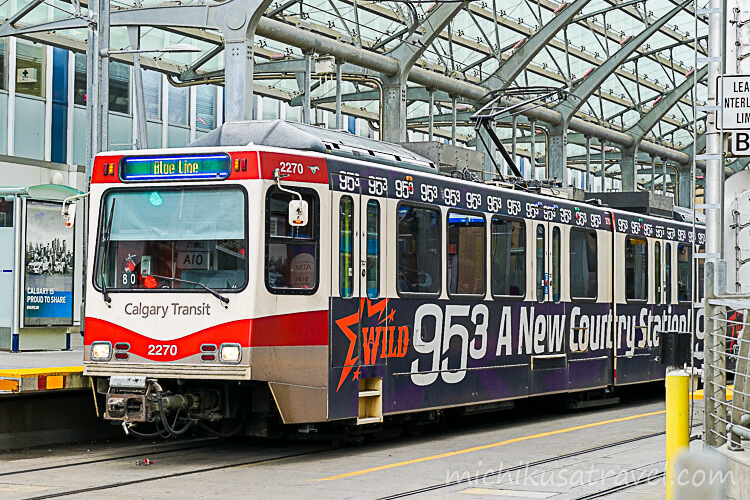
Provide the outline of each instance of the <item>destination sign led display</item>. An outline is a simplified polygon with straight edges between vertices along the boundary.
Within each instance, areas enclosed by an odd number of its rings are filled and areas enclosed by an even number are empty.
[[[155,181],[178,180],[223,180],[229,177],[231,169],[231,160],[227,154],[215,154],[213,155],[190,155],[147,157],[127,157],[122,160],[120,171],[122,181]]]

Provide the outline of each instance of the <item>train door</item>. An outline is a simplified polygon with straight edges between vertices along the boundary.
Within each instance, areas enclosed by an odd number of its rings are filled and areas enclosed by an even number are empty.
[[[533,334],[533,347],[530,361],[531,371],[529,393],[536,394],[555,392],[567,390],[568,378],[565,330],[565,307],[561,299],[562,226],[548,222],[534,221],[532,225],[534,262],[533,266],[534,280],[534,314],[529,314],[529,326]]]
[[[384,225],[384,210],[380,199],[362,194],[362,190],[369,190],[368,184],[378,180],[339,172],[338,177],[352,189],[332,193],[332,247],[333,251],[331,313],[331,367],[330,388],[332,395],[329,407],[329,418],[357,417],[364,422],[382,420],[382,386],[389,349],[398,348],[398,343],[388,327],[387,302],[384,297],[385,284],[382,280],[382,229]]]

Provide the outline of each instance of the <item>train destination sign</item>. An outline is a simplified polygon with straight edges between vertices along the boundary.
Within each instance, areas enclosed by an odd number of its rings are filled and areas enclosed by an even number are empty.
[[[746,75],[726,75],[722,77],[722,122],[724,130],[750,130],[750,76]]]
[[[206,155],[155,156],[149,157],[126,157],[122,160],[120,170],[121,180],[126,181],[198,180],[223,180],[229,177],[231,169],[231,160],[227,154],[211,154]]]

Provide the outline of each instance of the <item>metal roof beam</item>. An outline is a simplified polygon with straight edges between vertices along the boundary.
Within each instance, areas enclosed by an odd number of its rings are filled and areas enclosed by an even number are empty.
[[[538,31],[526,39],[486,82],[491,89],[504,89],[510,86],[516,78],[528,65],[533,59],[555,36],[561,30],[592,0],[576,0],[557,13],[555,17]]]

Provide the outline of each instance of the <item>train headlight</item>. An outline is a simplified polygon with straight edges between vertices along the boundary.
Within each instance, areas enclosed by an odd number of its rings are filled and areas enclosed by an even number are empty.
[[[94,361],[107,361],[111,359],[112,351],[110,342],[93,342],[91,346],[91,359]]]
[[[219,351],[219,357],[221,362],[224,363],[236,364],[240,362],[241,358],[241,346],[238,344],[221,344]]]

